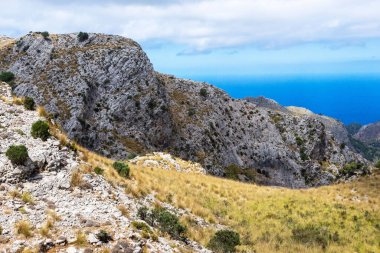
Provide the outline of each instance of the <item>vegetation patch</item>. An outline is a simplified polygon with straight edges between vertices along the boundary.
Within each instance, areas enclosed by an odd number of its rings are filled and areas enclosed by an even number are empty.
[[[172,238],[181,240],[185,239],[186,227],[181,224],[177,216],[173,214],[164,208],[160,207],[156,207],[155,209],[151,210],[145,207],[141,207],[138,211],[139,218],[147,222],[149,225],[158,227],[162,232],[169,234]]]
[[[215,252],[220,253],[231,253],[237,251],[235,250],[236,246],[240,245],[240,235],[237,233],[233,231],[229,230],[221,230],[216,232],[216,233],[211,239],[208,245],[209,248]]]
[[[27,148],[23,145],[11,145],[6,152],[6,155],[11,162],[17,165],[21,165],[25,164],[25,163],[28,158],[28,153]]]
[[[296,228],[292,229],[292,238],[297,241],[303,244],[310,245],[318,245],[322,247],[324,249],[326,249],[330,241],[337,242],[339,241],[339,235],[337,232],[333,233],[331,233],[327,227],[323,226],[319,226],[311,224],[308,224],[310,225],[296,227]]]
[[[0,81],[6,82],[10,82],[14,80],[15,79],[15,75],[11,72],[1,72],[0,75]]]
[[[365,164],[354,162],[352,162],[345,165],[344,166],[340,172],[340,175],[343,177],[350,177],[356,175],[368,174],[369,172],[367,166],[363,165]]]
[[[24,100],[24,108],[28,110],[34,110],[35,108],[35,103],[33,99],[34,98],[29,97],[25,97]]]
[[[117,171],[119,175],[125,178],[129,178],[130,174],[130,169],[128,165],[128,164],[125,163],[120,161],[117,161],[113,163],[113,168]]]
[[[239,175],[241,175],[247,177],[249,181],[254,181],[255,179],[255,172],[252,170],[248,169],[244,169],[235,164],[230,164],[232,165],[227,166],[224,171],[225,175],[226,178],[234,180],[239,180]]]
[[[109,235],[107,231],[104,230],[100,230],[99,233],[96,234],[97,239],[101,242],[103,243],[107,243],[113,240],[113,238]]]
[[[81,42],[86,41],[89,37],[88,33],[84,32],[79,32],[78,37],[77,35],[79,42]]]
[[[45,121],[39,120],[38,121],[32,124],[31,133],[31,135],[35,138],[40,138],[44,141],[46,141],[50,136],[49,128],[49,124]]]

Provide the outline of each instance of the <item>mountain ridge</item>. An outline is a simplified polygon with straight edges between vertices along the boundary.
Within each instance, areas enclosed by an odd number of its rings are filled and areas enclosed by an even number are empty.
[[[352,150],[347,131],[340,122],[311,115],[296,115],[271,109],[243,100],[233,99],[221,90],[208,84],[195,82],[155,72],[147,56],[135,41],[121,37],[99,34],[90,34],[88,40],[80,41],[76,34],[52,35],[46,38],[37,33],[29,33],[1,51],[2,61],[1,69],[13,71],[16,75],[16,84],[12,90],[16,95],[33,97],[38,104],[43,105],[53,118],[60,123],[69,136],[88,148],[106,156],[119,159],[135,153],[140,154],[152,151],[167,151],[184,159],[201,163],[210,174],[225,176],[232,170],[235,176],[247,180],[254,179],[259,183],[292,187],[305,187],[329,184],[344,176],[340,172],[346,164],[353,162],[367,164],[366,160]]]

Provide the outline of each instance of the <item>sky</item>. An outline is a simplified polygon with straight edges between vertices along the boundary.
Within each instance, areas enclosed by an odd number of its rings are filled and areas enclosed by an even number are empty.
[[[48,31],[52,33],[66,33],[83,31],[121,35],[134,39],[143,46],[157,71],[188,77],[199,75],[232,75],[321,74],[357,74],[380,73],[380,0],[163,0],[133,0],[129,1],[117,0],[85,0],[81,1],[65,0],[0,0],[2,8],[0,16],[0,34],[12,37],[19,37],[31,31]]]

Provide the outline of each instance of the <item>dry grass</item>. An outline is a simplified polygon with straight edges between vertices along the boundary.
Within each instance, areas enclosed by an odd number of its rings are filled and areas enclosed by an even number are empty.
[[[80,246],[85,246],[89,243],[87,243],[87,238],[85,234],[81,231],[77,231],[76,236],[76,238],[75,245]]]
[[[32,196],[29,192],[24,192],[23,194],[22,192],[21,199],[24,203],[32,204],[32,205],[34,204],[34,200]]]
[[[50,219],[48,219],[40,229],[39,231],[42,236],[46,237],[50,237],[50,232],[54,226],[54,221]]]
[[[15,226],[16,234],[21,235],[22,235],[27,238],[32,237],[33,235],[33,228],[30,222],[25,220],[21,220],[17,222],[16,222]]]

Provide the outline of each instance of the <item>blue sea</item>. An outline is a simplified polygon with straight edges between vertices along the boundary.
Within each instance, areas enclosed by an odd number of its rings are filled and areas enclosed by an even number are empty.
[[[249,96],[264,96],[275,100],[281,104],[286,106],[290,105],[304,107],[316,113],[333,117],[347,124],[354,122],[364,124],[380,121],[380,74],[378,75],[278,75],[272,76],[268,75],[252,76],[185,76],[187,78],[199,81],[204,81],[214,85],[224,90],[233,97],[238,98],[243,98]]]

